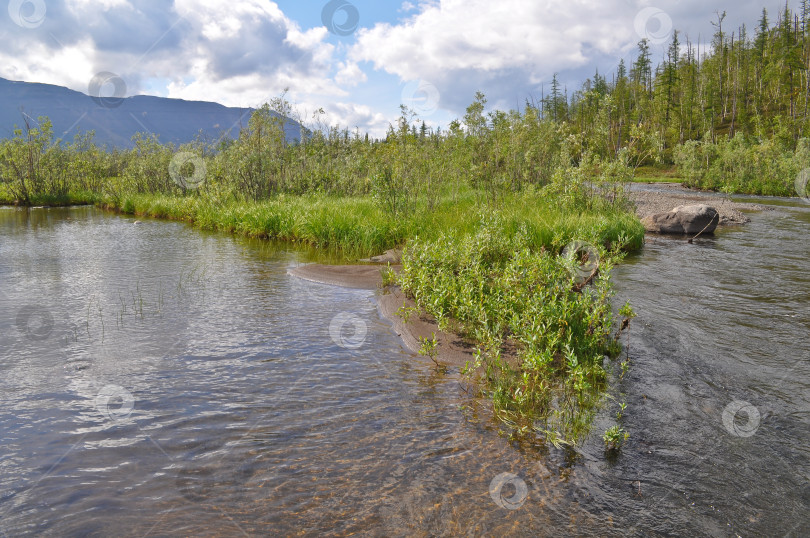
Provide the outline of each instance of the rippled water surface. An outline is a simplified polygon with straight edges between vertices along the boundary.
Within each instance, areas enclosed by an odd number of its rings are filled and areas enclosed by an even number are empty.
[[[630,299],[639,315],[629,333],[630,369],[622,380],[615,376],[611,397],[628,403],[623,422],[632,435],[619,458],[605,458],[600,435],[614,421],[618,403],[609,400],[596,420],[592,437],[576,451],[520,446],[501,436],[483,404],[466,395],[457,370],[437,374],[431,363],[405,352],[390,327],[377,313],[373,292],[320,285],[291,278],[286,271],[310,257],[269,243],[201,232],[177,223],[122,218],[92,208],[0,210],[0,535],[318,535],[322,534],[421,535],[756,535],[807,536],[810,532],[810,241],[810,210],[790,206],[752,215],[753,223],[695,242],[656,238],[616,270],[617,305]]]

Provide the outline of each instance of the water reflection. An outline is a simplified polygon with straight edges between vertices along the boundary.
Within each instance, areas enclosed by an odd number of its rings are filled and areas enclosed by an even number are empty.
[[[797,207],[761,214],[751,224],[692,244],[659,238],[616,271],[617,305],[629,298],[640,315],[630,330],[631,369],[623,379],[615,375],[613,397],[596,420],[593,436],[578,450],[561,450],[507,439],[489,416],[486,403],[467,394],[457,369],[441,374],[430,363],[405,353],[387,323],[379,318],[371,292],[324,286],[287,277],[287,269],[316,255],[285,246],[197,231],[177,223],[122,218],[89,208],[0,210],[0,428],[4,432],[0,470],[0,527],[5,534],[159,535],[282,534],[486,535],[503,534],[641,535],[679,533],[805,535],[808,530],[808,327],[808,279],[804,266],[809,213]],[[632,436],[621,457],[606,460],[599,435],[614,421],[616,401],[628,401],[625,423]],[[760,416],[751,436],[753,410]]]

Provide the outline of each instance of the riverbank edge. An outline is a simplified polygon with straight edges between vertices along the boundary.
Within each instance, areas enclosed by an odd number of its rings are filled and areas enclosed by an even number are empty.
[[[438,343],[437,359],[447,365],[462,366],[474,360],[475,345],[457,334],[440,331],[436,322],[427,315],[395,285],[383,287],[381,271],[387,267],[381,264],[373,265],[333,265],[307,264],[288,271],[291,276],[318,283],[358,289],[376,290],[375,298],[380,316],[391,323],[405,348],[418,355],[421,347],[420,339],[435,337]],[[685,188],[678,184],[666,184],[664,192],[656,191],[647,192],[641,191],[629,192],[628,196],[636,205],[636,214],[639,219],[660,212],[666,212],[680,205],[704,203],[716,207],[721,216],[721,226],[747,224],[751,219],[741,211],[763,211],[772,209],[761,204],[738,202],[725,198],[717,205],[718,195]],[[402,308],[421,313],[414,320],[415,315],[406,321],[398,313]],[[401,269],[401,265],[392,265],[391,268],[397,272]]]
[[[408,351],[418,355],[423,338],[431,339],[435,336],[438,346],[437,360],[446,366],[464,367],[468,362],[473,363],[474,357],[475,345],[458,334],[441,331],[433,318],[420,311],[413,300],[408,298],[396,284],[383,287],[382,271],[389,267],[396,272],[401,269],[401,265],[333,265],[307,264],[288,270],[290,276],[313,282],[357,289],[374,290],[377,309],[381,317],[392,324],[392,328]],[[398,314],[402,308],[420,313],[411,315],[407,321]]]

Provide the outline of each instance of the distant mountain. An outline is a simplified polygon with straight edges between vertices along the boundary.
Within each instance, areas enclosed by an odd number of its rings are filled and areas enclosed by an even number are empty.
[[[192,141],[202,132],[205,139],[215,141],[224,136],[236,137],[241,127],[247,127],[252,108],[231,108],[212,102],[190,101],[149,96],[136,96],[124,98],[95,98],[57,85],[11,81],[0,78],[0,138],[12,137],[14,126],[24,126],[24,114],[34,119],[40,116],[48,116],[53,123],[54,137],[69,141],[78,132],[95,131],[96,144],[124,148],[132,148],[131,137],[137,132],[157,134],[161,143],[181,144]],[[285,133],[288,140],[301,139],[300,125],[289,118],[285,124]]]

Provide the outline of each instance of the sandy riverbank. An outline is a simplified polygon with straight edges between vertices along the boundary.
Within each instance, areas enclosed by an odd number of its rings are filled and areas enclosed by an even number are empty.
[[[397,313],[401,307],[412,308],[416,304],[404,295],[398,287],[392,286],[381,290],[382,280],[381,271],[386,265],[345,265],[341,266],[310,264],[289,270],[291,276],[315,282],[359,289],[378,290],[376,299],[380,315],[392,323],[394,331],[400,336],[405,347],[413,353],[418,353],[420,348],[420,338],[431,338],[434,333],[438,342],[438,360],[445,365],[463,367],[468,361],[473,362],[474,346],[457,335],[440,331],[435,321],[430,316],[412,314],[407,323]],[[391,265],[392,269],[399,272],[401,265]]]

